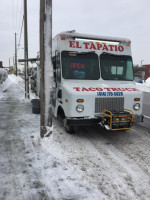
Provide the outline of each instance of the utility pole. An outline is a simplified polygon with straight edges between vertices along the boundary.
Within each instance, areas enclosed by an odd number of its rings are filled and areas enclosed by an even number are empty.
[[[139,78],[143,79],[144,78],[142,72],[143,72],[142,65],[143,67],[142,62],[145,60],[141,60],[141,77]]]
[[[16,32],[15,34],[15,65],[16,77],[17,75],[17,43]]]
[[[145,60],[141,60],[141,68],[142,66],[142,62]]]
[[[52,117],[51,98],[52,79],[52,75],[50,75],[52,70],[52,0],[40,0],[40,64],[41,72],[40,91],[40,111],[41,115],[40,126],[40,135],[42,138],[46,135],[51,133],[52,131]],[[49,130],[46,129],[48,128]]]
[[[9,59],[9,69],[10,67],[10,57]]]
[[[27,0],[24,0],[24,59],[27,60],[25,63],[25,97],[28,98],[29,98],[29,83],[28,70],[28,36],[27,21]]]
[[[13,55],[13,67],[15,64],[15,57]]]

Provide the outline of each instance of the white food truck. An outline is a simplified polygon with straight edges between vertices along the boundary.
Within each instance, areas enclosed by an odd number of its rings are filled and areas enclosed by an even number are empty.
[[[143,99],[143,93],[137,89],[134,80],[134,76],[131,52],[131,41],[127,39],[112,37],[107,37],[83,34],[81,34],[74,32],[62,32],[53,39],[52,46],[52,56],[54,71],[54,78],[55,86],[52,92],[52,103],[53,115],[56,117],[63,117],[65,128],[68,133],[73,133],[75,126],[96,124],[100,124],[109,130],[124,130],[132,128],[134,122],[139,122],[143,121],[142,109]]]

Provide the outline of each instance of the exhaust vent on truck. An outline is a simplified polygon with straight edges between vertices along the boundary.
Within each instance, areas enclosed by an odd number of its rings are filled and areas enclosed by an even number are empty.
[[[118,97],[120,98],[116,97],[113,98],[109,97],[104,97],[102,98],[95,98],[95,113],[103,113],[101,112],[105,109],[112,111],[120,111],[124,110],[124,97]]]

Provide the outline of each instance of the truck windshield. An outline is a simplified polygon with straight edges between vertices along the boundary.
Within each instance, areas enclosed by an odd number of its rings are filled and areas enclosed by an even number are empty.
[[[101,70],[101,75],[104,80],[125,80],[130,81],[134,79],[133,70],[132,58],[129,56],[121,56],[109,54],[104,54],[106,53],[102,54],[101,54],[100,58]]]
[[[99,67],[98,55],[93,52],[85,52],[81,53],[75,52],[64,51],[61,53],[62,63],[62,75],[64,79],[72,79],[91,80],[97,80],[100,78]]]

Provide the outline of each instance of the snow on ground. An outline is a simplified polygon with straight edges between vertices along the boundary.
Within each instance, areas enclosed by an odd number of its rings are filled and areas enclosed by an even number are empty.
[[[143,130],[136,127],[130,131],[110,132],[104,130],[98,126],[80,127],[74,135],[70,135],[65,132],[61,122],[54,119],[53,124],[54,131],[50,137],[40,139],[39,128],[40,116],[31,113],[31,103],[24,99],[24,88],[22,79],[13,75],[9,75],[8,79],[0,87],[0,153],[0,199],[6,200],[19,199],[29,200],[33,199],[42,200],[114,200],[150,200],[150,154],[150,134],[147,130]]]
[[[23,90],[20,92],[19,93],[13,92],[15,90],[16,86],[16,85],[20,85],[23,80],[19,76],[17,77],[14,75],[9,75],[9,76],[3,83],[0,87],[0,100],[6,99],[8,97],[8,93],[7,93],[10,89],[12,93],[12,96],[18,100],[24,100],[24,92]]]
[[[145,82],[141,84],[142,83],[136,83],[137,86],[139,90],[143,91],[144,92],[150,92],[150,76]]]
[[[67,162],[64,161],[49,153],[49,151],[45,151],[45,147],[41,146],[39,142],[39,137],[40,133],[39,128],[39,115],[35,115],[31,113],[31,105],[29,105],[29,101],[24,99],[24,91],[22,79],[13,75],[9,75],[8,79],[0,86],[0,101],[2,109],[1,108],[0,119],[0,141],[2,141],[1,148],[1,154],[4,149],[3,145],[7,147],[8,144],[8,134],[10,134],[9,139],[11,144],[7,150],[9,152],[7,156],[5,151],[0,156],[0,168],[2,173],[4,169],[9,172],[7,178],[6,174],[0,173],[0,194],[0,199],[16,199],[15,195],[18,194],[17,199],[43,199],[60,199],[58,200],[67,199],[74,199],[78,200],[83,199],[99,199],[99,197],[105,197],[105,195],[87,181],[83,179],[82,173],[78,171],[74,171],[74,167]],[[12,183],[14,185],[18,184],[18,188],[12,188],[16,186],[9,185]],[[45,137],[42,141],[47,144]],[[9,169],[9,163],[13,163],[11,167]],[[36,171],[39,173],[38,177],[35,175]],[[41,193],[41,187],[45,188]],[[15,189],[20,190],[15,193]],[[8,158],[8,164],[7,161],[4,157]],[[25,168],[19,165],[25,165]],[[32,188],[37,189],[34,192]],[[25,163],[21,164],[24,159]],[[26,113],[28,112],[30,107],[30,113]],[[5,133],[7,137],[5,138]],[[57,150],[59,151],[59,146]],[[9,175],[11,171],[11,176]]]
[[[8,75],[8,74],[6,69],[0,68],[0,84],[1,84],[7,79]]]
[[[23,101],[25,100],[24,83],[24,79],[19,76],[16,77],[16,76],[12,74],[10,75],[9,75],[7,79],[1,84],[0,85],[0,100],[6,99],[8,97],[8,93],[6,92],[11,92],[12,98],[16,98],[14,99],[21,101],[19,100]],[[30,94],[30,99],[36,98],[35,94],[31,93]],[[16,85],[20,87],[20,91],[19,92],[15,92]]]

